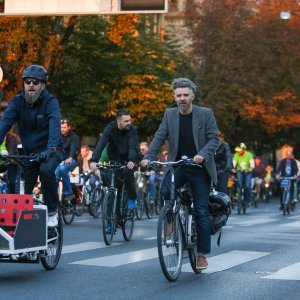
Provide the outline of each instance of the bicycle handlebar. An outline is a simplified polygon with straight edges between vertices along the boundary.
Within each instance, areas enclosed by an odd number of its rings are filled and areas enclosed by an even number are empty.
[[[114,164],[109,164],[97,163],[96,166],[98,169],[112,168],[110,169],[124,169],[128,166],[121,164],[116,163]]]
[[[147,168],[149,168],[153,167],[153,165],[171,166],[181,165],[185,164],[186,165],[196,166],[200,168],[202,168],[202,165],[200,164],[196,164],[192,158],[182,157],[182,159],[177,161],[172,162],[172,161],[163,162],[157,161],[153,161],[148,164]]]
[[[37,157],[32,155],[0,155],[0,164],[12,164],[14,161],[23,167],[27,164],[36,163],[39,161]]]

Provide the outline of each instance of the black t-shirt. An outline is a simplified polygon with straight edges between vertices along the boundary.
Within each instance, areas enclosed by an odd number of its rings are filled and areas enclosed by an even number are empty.
[[[192,117],[192,113],[191,113],[187,115],[185,115],[179,114],[179,142],[177,155],[176,160],[180,160],[183,155],[188,156],[186,157],[192,158],[197,154],[197,150],[195,144],[193,136]]]

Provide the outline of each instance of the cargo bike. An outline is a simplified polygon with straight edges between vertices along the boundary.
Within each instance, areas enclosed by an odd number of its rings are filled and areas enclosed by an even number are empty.
[[[19,172],[19,177],[20,194],[14,194],[0,193],[0,262],[7,263],[41,263],[46,270],[51,270],[55,269],[60,259],[63,241],[63,231],[61,214],[58,208],[58,226],[51,228],[47,228],[48,214],[47,206],[43,204],[41,200],[35,198],[30,194],[24,194],[25,181],[24,170],[33,166],[39,162],[33,156],[12,156],[14,155],[4,156],[0,155],[0,165],[5,166],[17,163]]]

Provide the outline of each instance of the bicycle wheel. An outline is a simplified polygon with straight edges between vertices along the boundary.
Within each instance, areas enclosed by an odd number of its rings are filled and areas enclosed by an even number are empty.
[[[283,215],[286,215],[287,211],[287,200],[286,202],[287,195],[287,191],[285,190],[283,190],[282,195],[282,205]]]
[[[155,206],[154,202],[149,203],[147,198],[146,200],[145,198],[145,205],[147,218],[150,219],[153,217],[154,211],[154,204]]]
[[[62,200],[60,205],[61,207],[61,211],[63,220],[66,225],[68,225],[72,224],[73,221],[75,216],[76,207],[74,201],[66,201]]]
[[[136,204],[137,206],[135,210],[136,216],[138,220],[141,220],[144,212],[144,196],[145,196],[143,192],[140,189],[138,192]]]
[[[240,215],[242,210],[242,203],[241,194],[242,193],[238,192],[237,197],[237,211],[238,215]]]
[[[62,215],[60,209],[58,209],[58,226],[54,228],[48,228],[48,247],[44,254],[44,256],[41,256],[41,262],[43,266],[46,270],[51,270],[55,269],[60,259],[63,243],[63,232]]]
[[[128,209],[127,201],[125,200],[127,197],[125,192],[123,199],[122,204],[123,202],[122,217],[122,232],[123,236],[126,241],[130,241],[132,237],[134,228],[134,210],[132,209]]]
[[[95,218],[98,218],[101,212],[102,203],[105,195],[104,191],[102,188],[96,187],[93,192],[91,196],[91,201],[88,208],[89,209],[89,213]]]
[[[178,214],[173,212],[173,208],[166,204],[162,209],[160,213],[158,221],[157,236],[157,243],[159,259],[162,271],[167,280],[171,281],[176,281],[181,271],[183,255],[183,244],[181,228],[179,222],[180,222]]]
[[[188,245],[188,252],[190,264],[193,270],[196,274],[200,274],[202,270],[197,269],[196,267],[198,255],[197,252],[197,234],[196,229],[195,218],[193,214],[192,216],[192,220],[191,237],[191,245]]]
[[[111,245],[115,233],[116,227],[116,220],[114,212],[114,206],[115,196],[113,192],[114,191],[108,191],[105,196],[104,198],[102,210],[102,228],[104,241],[107,246]]]

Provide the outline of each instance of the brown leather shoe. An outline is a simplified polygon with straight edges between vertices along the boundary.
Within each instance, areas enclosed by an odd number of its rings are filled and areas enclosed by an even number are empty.
[[[203,255],[199,255],[197,260],[196,269],[201,270],[203,270],[207,268],[208,267],[208,263],[205,256]]]

